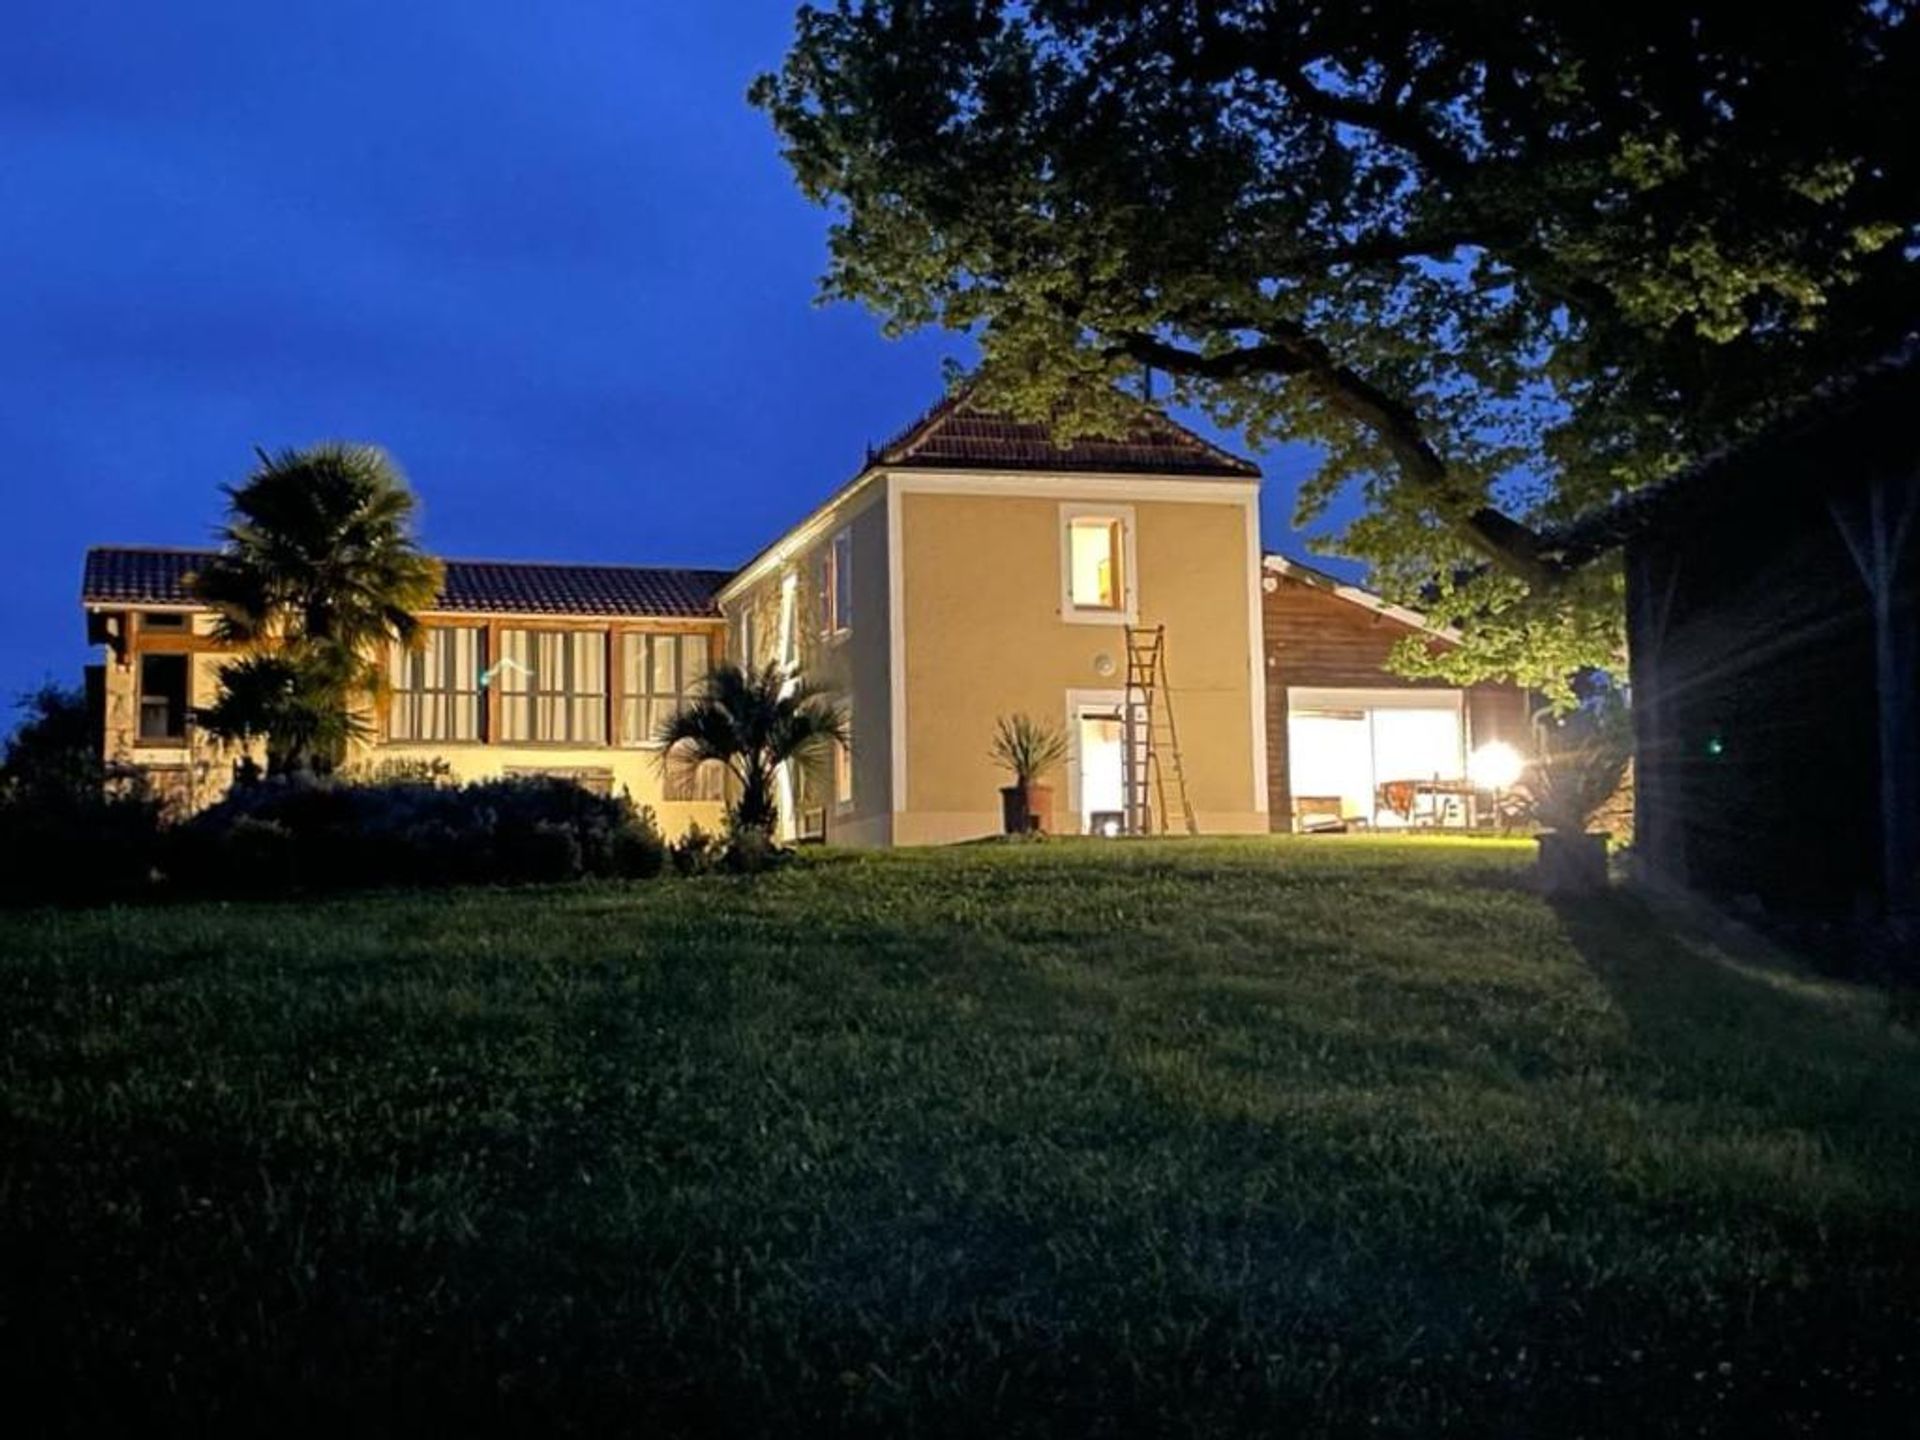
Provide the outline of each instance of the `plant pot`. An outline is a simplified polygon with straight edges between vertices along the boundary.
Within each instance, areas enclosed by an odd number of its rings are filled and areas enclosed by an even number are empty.
[[[1593,895],[1605,890],[1608,883],[1607,849],[1609,838],[1607,834],[1549,832],[1537,835],[1538,851],[1536,874],[1540,888],[1546,895],[1567,897]]]
[[[1023,786],[1017,785],[1002,788],[1004,831],[1010,835],[1047,832],[1051,829],[1053,792],[1050,786],[1030,784]]]

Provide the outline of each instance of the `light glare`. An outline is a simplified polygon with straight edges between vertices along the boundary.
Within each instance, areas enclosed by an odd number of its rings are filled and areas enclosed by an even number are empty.
[[[1468,775],[1476,787],[1491,790],[1501,790],[1509,788],[1518,780],[1524,768],[1523,758],[1512,745],[1501,741],[1493,741],[1478,747],[1469,758]]]

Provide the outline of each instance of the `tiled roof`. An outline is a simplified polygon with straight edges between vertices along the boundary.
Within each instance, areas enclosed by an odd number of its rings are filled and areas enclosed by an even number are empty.
[[[718,617],[716,594],[733,572],[722,570],[492,561],[447,560],[445,585],[432,610],[456,613],[656,617]],[[82,587],[82,603],[191,604],[184,577],[215,554],[211,550],[143,547],[95,547],[87,552]]]
[[[965,391],[944,398],[904,432],[872,453],[870,463],[901,467],[1136,473],[1193,477],[1258,478],[1259,466],[1212,444],[1158,412],[1147,410],[1123,438],[1084,437],[1057,445],[1044,424],[1014,420],[1008,416],[976,408]]]

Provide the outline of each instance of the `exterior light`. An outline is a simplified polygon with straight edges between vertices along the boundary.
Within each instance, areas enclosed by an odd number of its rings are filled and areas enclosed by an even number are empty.
[[[1478,747],[1468,761],[1468,777],[1477,788],[1496,791],[1508,789],[1519,779],[1524,767],[1523,758],[1513,746],[1505,742],[1494,741]]]

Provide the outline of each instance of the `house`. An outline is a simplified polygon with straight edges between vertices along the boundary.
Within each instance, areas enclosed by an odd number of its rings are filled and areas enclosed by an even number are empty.
[[[846,696],[854,738],[850,760],[837,765],[828,795],[799,797],[798,811],[824,810],[826,834],[857,843],[923,844],[998,832],[1002,775],[987,754],[997,716],[1023,711],[1062,726],[1072,751],[1053,819],[1063,832],[1092,829],[1095,816],[1124,811],[1123,725],[1129,632],[1164,626],[1188,800],[1204,833],[1253,833],[1268,829],[1263,685],[1258,681],[1259,469],[1156,415],[1122,440],[1081,439],[1059,447],[1039,425],[1017,423],[949,397],[869,458],[855,476],[725,584],[719,596],[739,654],[797,664]]]
[[[441,594],[421,618],[427,636],[421,649],[390,654],[389,693],[369,721],[373,742],[350,757],[353,763],[397,768],[441,762],[462,780],[526,774],[561,774],[602,792],[623,791],[655,809],[667,829],[719,825],[723,809],[720,776],[665,774],[651,737],[659,717],[678,707],[725,645],[715,596],[728,571],[448,560]],[[95,688],[102,696],[102,745],[107,759],[144,770],[161,796],[189,811],[217,800],[231,781],[234,760],[191,722],[194,708],[211,702],[226,652],[213,635],[213,615],[190,595],[186,579],[213,551],[96,546],[87,553],[81,589],[90,640],[107,650]]]
[[[1834,921],[1878,918],[1912,930],[1920,900],[1920,456],[1912,418],[1920,409],[1920,342],[1861,374],[1832,384],[1768,432],[1579,525],[1560,539],[1568,559],[1579,562],[1615,548],[1625,553],[1636,751],[1636,865],[1650,884],[1759,906],[1776,917]]]
[[[988,754],[997,718],[1022,711],[1064,730],[1070,759],[1055,782],[1054,828],[1071,834],[1131,823],[1225,835],[1299,826],[1457,822],[1471,814],[1467,756],[1486,737],[1520,737],[1527,707],[1517,690],[1403,681],[1380,668],[1396,638],[1412,631],[1449,643],[1417,616],[1260,549],[1257,466],[1152,413],[1124,437],[1055,443],[1044,428],[980,410],[963,395],[944,399],[866,460],[850,479],[736,572],[450,560],[422,650],[390,656],[392,686],[353,761],[363,767],[441,761],[460,777],[561,773],[652,806],[670,831],[721,820],[721,777],[665,774],[651,735],[717,657],[779,663],[834,690],[850,716],[852,740],[820,774],[790,774],[781,783],[785,833],[863,845],[941,843],[999,832],[1002,774]],[[200,736],[190,716],[213,695],[221,651],[185,580],[207,552],[108,547],[89,552],[82,589],[91,640],[105,646],[103,746],[108,757],[143,767],[188,809],[211,802],[229,782],[233,760]],[[1139,654],[1154,639],[1161,669],[1147,705]],[[1168,783],[1148,802],[1139,778],[1152,772]],[[1156,771],[1141,764],[1149,727],[1156,736]],[[1405,809],[1381,803],[1395,785],[1410,788]]]

